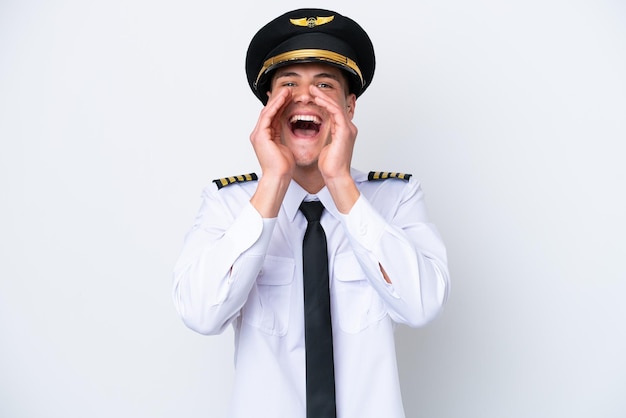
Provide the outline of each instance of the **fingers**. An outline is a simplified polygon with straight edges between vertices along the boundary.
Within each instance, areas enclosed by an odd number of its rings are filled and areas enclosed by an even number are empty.
[[[349,95],[344,101],[338,102],[334,100],[321,89],[313,85],[310,90],[316,104],[327,111],[333,123],[331,126],[331,131],[333,134],[338,130],[345,129],[349,132],[348,135],[355,137],[357,131],[356,126],[352,123],[352,119],[354,106],[354,99],[353,95]]]
[[[283,88],[277,90],[269,99],[263,111],[268,113],[269,116],[272,117],[279,115],[288,103],[287,104],[287,100],[291,95],[290,89]]]
[[[267,104],[261,111],[255,127],[250,136],[250,140],[255,152],[265,178],[291,178],[291,173],[295,164],[291,152],[280,142],[280,119],[283,111],[288,104],[287,99],[291,93],[286,89],[281,89],[271,96]]]
[[[274,140],[277,133],[277,124],[282,112],[288,103],[287,104],[287,99],[290,95],[289,89],[281,89],[271,96],[266,105],[261,111],[255,128],[252,135],[253,137],[262,133],[269,134],[270,139]]]
[[[334,117],[338,119],[342,119],[349,120],[350,118],[347,111],[348,110],[347,105],[345,106],[335,101],[324,92],[323,90],[316,86],[311,86],[310,89],[311,94],[312,94],[317,105],[324,108]]]
[[[356,125],[352,124],[352,120],[354,105],[354,99],[352,95],[348,96],[345,101],[340,103],[334,100],[321,89],[315,86],[311,86],[310,90],[316,104],[327,111],[330,117],[331,121],[330,129],[333,140],[345,138],[351,142],[355,140],[358,131]]]

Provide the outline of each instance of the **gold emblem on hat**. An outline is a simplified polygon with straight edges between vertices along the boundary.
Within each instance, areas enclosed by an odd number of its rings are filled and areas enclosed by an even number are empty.
[[[329,16],[327,17],[308,17],[297,19],[290,19],[290,22],[294,25],[304,27],[312,28],[331,22],[334,18],[334,16]]]

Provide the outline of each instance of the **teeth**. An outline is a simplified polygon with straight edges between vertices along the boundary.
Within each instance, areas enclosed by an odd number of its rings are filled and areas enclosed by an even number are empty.
[[[317,117],[313,115],[295,115],[290,119],[290,123],[294,123],[298,121],[309,122],[311,122],[317,124],[321,124],[321,120]]]

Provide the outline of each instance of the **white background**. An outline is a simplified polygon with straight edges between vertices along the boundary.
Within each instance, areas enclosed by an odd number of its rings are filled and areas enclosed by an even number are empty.
[[[626,416],[626,248],[624,143],[626,139],[626,6],[621,0],[414,1],[354,2],[320,1],[314,6],[332,8],[357,20],[371,34],[379,61],[373,85],[358,102],[356,120],[360,131],[354,165],[360,169],[409,172],[421,179],[433,221],[438,225],[448,246],[453,288],[446,311],[427,328],[398,330],[398,352],[408,418],[616,418]],[[218,337],[203,337],[185,328],[176,315],[170,295],[171,270],[200,201],[200,190],[214,178],[259,170],[248,140],[261,106],[248,89],[243,68],[248,41],[263,23],[288,10],[313,4],[292,1],[240,2],[117,0],[0,1],[0,416],[4,418],[223,417],[232,381],[232,331]]]

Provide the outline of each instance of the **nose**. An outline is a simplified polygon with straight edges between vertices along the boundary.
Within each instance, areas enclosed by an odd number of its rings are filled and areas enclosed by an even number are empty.
[[[292,93],[292,97],[294,102],[307,104],[313,102],[313,97],[311,94],[310,89],[308,84],[303,84],[293,88]]]

